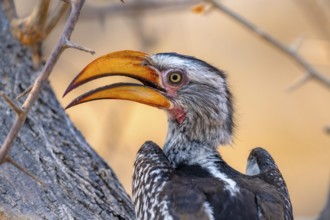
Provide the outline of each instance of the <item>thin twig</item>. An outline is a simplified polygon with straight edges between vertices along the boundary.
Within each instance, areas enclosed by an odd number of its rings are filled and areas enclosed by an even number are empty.
[[[17,96],[16,99],[19,100],[24,96],[29,93],[32,89],[33,86],[32,85],[29,87]]]
[[[305,75],[302,75],[296,79],[288,86],[287,86],[286,90],[289,92],[296,90],[296,89],[306,83],[311,77],[311,75],[307,73],[303,74]]]
[[[24,113],[24,111],[11,100],[6,94],[2,93],[0,93],[0,94],[10,107],[14,110],[17,115],[25,114]]]
[[[95,54],[95,51],[93,50],[80,45],[76,44],[71,41],[67,39],[66,38],[65,46],[66,44],[66,48],[72,48],[76,49],[89,53],[93,55]]]
[[[91,4],[92,1],[89,1],[86,3],[85,10],[81,17],[82,20],[88,20],[98,18],[102,20],[104,16],[114,16],[132,13],[132,12],[136,13],[137,11],[142,12],[153,12],[158,14],[159,10],[173,12],[178,10],[187,9],[187,7],[191,6],[201,1],[199,0],[164,0],[162,1],[148,0],[138,1],[129,1],[124,4],[121,3],[115,4],[111,2],[108,4],[102,5],[102,7]]]
[[[35,181],[41,185],[41,186],[46,187],[46,185],[37,177],[23,167],[10,157],[8,155],[5,159],[5,162],[7,162],[11,164],[21,171],[22,172],[29,176],[30,177]]]
[[[36,101],[39,95],[40,91],[46,83],[53,68],[61,54],[66,47],[66,42],[69,40],[79,16],[81,9],[85,2],[85,0],[70,0],[71,10],[63,31],[60,38],[47,61],[40,74],[34,83],[32,89],[27,98],[23,104],[21,108],[24,112],[24,114],[17,115],[16,119],[4,141],[0,150],[0,163],[3,162],[7,155],[11,145],[24,123],[27,116],[33,105]]]
[[[301,35],[290,45],[290,49],[293,51],[291,52],[298,53],[299,50],[303,44],[305,39],[305,37],[303,34]]]
[[[306,71],[310,76],[312,78],[324,85],[328,88],[330,88],[330,78],[322,74],[318,71],[311,65],[299,54],[294,50],[279,41],[269,34],[240,15],[231,10],[225,6],[221,2],[214,0],[204,0],[213,4],[213,6],[227,15],[235,21],[242,25],[250,31],[254,33],[259,37],[269,43],[273,46],[278,49],[285,54],[294,61]]]

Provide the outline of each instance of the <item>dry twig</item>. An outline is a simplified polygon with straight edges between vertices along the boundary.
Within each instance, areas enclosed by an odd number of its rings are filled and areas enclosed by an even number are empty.
[[[35,181],[41,185],[41,186],[45,188],[46,186],[41,180],[30,172],[28,171],[14,160],[10,157],[8,156],[7,155],[2,163],[6,162],[11,164],[19,170],[24,173],[30,177]]]
[[[17,19],[17,14],[14,2],[14,0],[4,0],[5,6],[5,10],[9,20]]]
[[[15,98],[18,100],[19,100],[24,96],[28,94],[32,89],[33,85],[32,85],[26,89]]]
[[[56,25],[62,16],[67,10],[69,5],[67,3],[60,1],[57,6],[53,12],[51,12],[45,25],[44,31],[45,33],[45,37],[49,34]]]
[[[32,58],[34,67],[37,68],[40,66],[42,57],[41,48],[42,43],[51,31],[55,26],[65,12],[69,5],[64,2],[59,1],[57,6],[53,12],[49,12],[50,0],[38,0],[32,12],[28,17],[24,18],[19,18],[16,13],[15,6],[13,0],[5,0],[6,12],[8,17],[11,22],[11,29],[14,36],[19,39],[21,43],[29,46],[31,50],[32,54]]]
[[[31,14],[27,17],[22,19],[16,17],[15,19],[11,20],[12,31],[14,36],[20,40],[23,44],[30,45],[34,45],[40,42],[44,39],[43,35],[44,33],[43,32],[48,13],[49,6],[50,4],[50,0],[38,0]]]
[[[310,79],[315,79],[320,83],[330,89],[330,78],[322,74],[311,65],[299,54],[297,52],[296,48],[289,47],[273,37],[273,36],[269,34],[240,15],[231,10],[224,5],[220,2],[215,0],[204,0],[210,3],[217,9],[224,13],[250,31],[254,33],[259,37],[267,42],[285,54],[300,66],[306,71],[306,75],[305,75],[297,81],[296,81],[291,85],[289,86],[289,90],[296,88],[301,85],[305,82]]]
[[[70,1],[65,1],[71,4],[71,11],[59,40],[56,45],[37,79],[36,79],[30,92],[27,98],[21,107],[16,106],[7,96],[3,96],[6,101],[9,105],[17,114],[16,119],[4,141],[1,147],[0,152],[0,164],[5,160],[11,145],[24,123],[29,112],[36,101],[41,90],[46,83],[53,68],[61,54],[66,48],[71,47],[82,50],[86,50],[83,47],[75,46],[75,44],[67,43],[70,42],[70,37],[72,33],[79,16],[81,9],[85,2],[85,0],[72,0]]]
[[[137,0],[135,1],[125,2],[125,4],[118,2],[117,4],[113,3],[106,4],[101,7],[100,6],[96,6],[88,2],[86,4],[86,9],[84,13],[80,18],[87,20],[98,18],[102,23],[105,16],[116,16],[125,14],[141,12],[142,13],[153,12],[157,12],[160,10],[173,12],[179,10],[186,9],[186,8],[195,4],[199,2],[200,0],[166,0],[161,1],[149,0]]]

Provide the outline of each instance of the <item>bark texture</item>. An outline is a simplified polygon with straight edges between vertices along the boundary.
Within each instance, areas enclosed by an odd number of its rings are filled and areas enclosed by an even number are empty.
[[[134,219],[133,206],[129,197],[126,193],[113,172],[108,166],[91,148],[80,133],[76,129],[58,102],[51,88],[48,84],[42,91],[37,101],[29,115],[23,127],[10,150],[10,157],[44,182],[44,187],[9,163],[0,164],[0,219],[97,219]],[[10,33],[10,26],[5,15],[3,1],[0,1],[0,91],[8,95],[12,100],[32,84],[39,72],[33,70],[29,50],[21,45]],[[2,143],[10,128],[15,118],[15,114],[1,98],[0,103],[0,143]]]

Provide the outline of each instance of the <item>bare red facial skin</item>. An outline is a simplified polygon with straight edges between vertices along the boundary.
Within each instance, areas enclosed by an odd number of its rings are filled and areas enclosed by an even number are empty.
[[[166,91],[166,95],[169,97],[176,97],[178,96],[177,91],[189,82],[188,78],[186,74],[186,73],[181,70],[177,69],[172,69],[161,72],[162,80],[162,86]],[[182,124],[186,117],[186,114],[185,109],[179,106],[174,106],[174,107],[168,110],[172,117],[176,120],[178,124]],[[177,73],[181,73],[182,81],[177,84],[169,82],[168,78],[168,74],[173,73],[173,72]]]
[[[169,86],[167,85],[163,86],[165,87],[166,92],[168,96],[172,97],[176,97],[177,96],[177,92],[178,88]]]
[[[168,110],[171,115],[176,119],[177,123],[181,125],[185,119],[186,117],[186,113],[182,107],[174,107]]]

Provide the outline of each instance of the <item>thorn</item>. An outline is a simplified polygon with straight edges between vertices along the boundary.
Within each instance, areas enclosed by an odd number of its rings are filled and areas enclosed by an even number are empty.
[[[123,3],[125,3],[125,1],[123,0],[119,0]]]
[[[11,164],[17,168],[19,170],[30,177],[39,184],[43,187],[45,188],[46,186],[41,180],[26,169],[13,160],[11,157],[7,156],[5,159],[5,162],[7,162]]]
[[[299,77],[295,80],[288,86],[287,86],[286,90],[289,92],[291,92],[295,90],[299,87],[301,86],[308,81],[311,77],[311,75],[307,73],[305,73],[305,74]]]
[[[72,48],[87,52],[93,55],[95,54],[95,51],[80,45],[74,43],[67,39],[65,39],[65,43],[66,47]]]
[[[19,100],[24,96],[30,92],[32,90],[33,86],[31,84],[31,86],[17,96],[16,99]]]
[[[17,115],[22,115],[24,112],[24,110],[23,110],[12,101],[6,94],[2,93],[0,93],[0,96],[4,97],[3,98],[11,108],[15,111]]]
[[[292,52],[297,53],[303,44],[305,40],[305,34],[301,34],[297,39],[296,38],[292,44],[291,43],[290,49]]]

